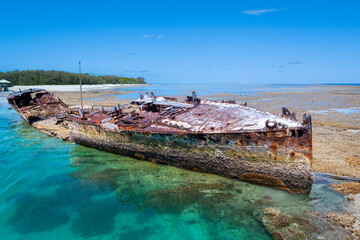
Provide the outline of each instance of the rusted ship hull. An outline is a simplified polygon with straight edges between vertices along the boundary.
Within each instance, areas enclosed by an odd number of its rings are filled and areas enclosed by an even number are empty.
[[[8,101],[28,123],[51,135],[74,141],[79,144],[156,163],[168,164],[173,166],[196,171],[210,173],[268,186],[296,193],[306,194],[311,191],[313,179],[311,164],[312,156],[312,136],[311,115],[304,114],[303,124],[296,120],[295,113],[291,114],[285,107],[282,115],[275,115],[234,103],[222,103],[203,101],[197,98],[195,94],[184,103],[178,102],[174,99],[147,95],[130,103],[140,106],[128,111],[118,105],[114,110],[96,109],[92,108],[80,113],[79,109],[70,108],[59,99],[55,99],[53,95],[39,90],[31,91],[10,95]]]
[[[55,116],[59,113],[66,112],[69,108],[60,98],[56,99],[54,94],[49,93],[43,89],[27,89],[29,90],[22,91],[15,93],[11,94],[8,98],[8,102],[15,110],[27,123],[31,124],[40,120],[46,119],[52,116]]]
[[[313,180],[311,165],[309,161],[311,157],[311,148],[308,144],[311,136],[310,132],[303,132],[302,137],[295,137],[285,131],[244,132],[240,133],[216,134],[178,134],[150,133],[127,131],[116,132],[90,125],[73,122],[69,122],[71,138],[79,144],[111,152],[157,163],[167,164],[191,170],[210,173],[277,188],[295,193],[302,193],[306,194],[310,192]]]

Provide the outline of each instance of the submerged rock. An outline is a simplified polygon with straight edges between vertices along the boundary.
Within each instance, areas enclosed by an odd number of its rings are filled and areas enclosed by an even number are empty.
[[[152,206],[157,210],[162,213],[173,213],[177,214],[180,213],[188,207],[197,203],[206,209],[210,209],[214,207],[214,204],[221,202],[223,203],[227,201],[233,197],[230,193],[221,193],[221,191],[225,191],[229,185],[225,184],[207,184],[199,183],[197,184],[193,184],[189,186],[185,185],[173,188],[156,190],[151,190],[146,192],[145,201],[144,205],[147,207]]]
[[[117,181],[119,177],[125,174],[127,170],[121,169],[107,168],[101,172],[98,172],[91,175],[87,177],[88,180],[93,181],[97,183],[101,186],[103,187],[107,186],[111,188],[112,189],[116,189],[118,185]]]
[[[261,218],[261,220],[266,229],[272,236],[276,240],[299,240],[310,239],[309,232],[308,233],[309,227],[309,221],[298,216],[294,217],[284,214],[281,210],[274,207],[268,207],[263,210],[263,215]]]
[[[335,184],[331,185],[335,190],[341,192],[345,194],[359,194],[360,192],[360,182],[347,182],[343,183]]]
[[[330,212],[332,213],[328,213],[326,216],[332,224],[339,226],[345,227],[352,228],[355,221],[355,217],[348,213],[344,213]]]
[[[263,212],[264,214],[269,215],[275,216],[279,214],[281,214],[281,210],[273,207],[267,207],[269,208],[265,208]]]

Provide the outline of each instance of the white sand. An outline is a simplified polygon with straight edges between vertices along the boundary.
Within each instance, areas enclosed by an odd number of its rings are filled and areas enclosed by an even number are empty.
[[[9,90],[14,91],[19,91],[19,89],[24,90],[32,88],[44,89],[48,91],[61,92],[77,92],[81,91],[79,85],[31,85],[27,86],[18,86],[10,87]],[[85,91],[91,91],[109,89],[119,88],[130,87],[142,86],[146,86],[148,84],[101,84],[99,85],[82,85],[82,90]]]

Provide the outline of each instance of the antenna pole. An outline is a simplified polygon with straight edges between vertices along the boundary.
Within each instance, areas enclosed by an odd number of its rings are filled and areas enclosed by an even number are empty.
[[[81,117],[83,117],[83,104],[82,89],[82,85],[81,70],[81,60],[77,61],[79,62],[79,73],[80,87],[80,91],[81,107]]]

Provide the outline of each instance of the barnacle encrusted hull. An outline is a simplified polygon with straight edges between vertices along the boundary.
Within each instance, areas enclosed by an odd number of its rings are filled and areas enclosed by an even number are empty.
[[[63,129],[61,133],[68,131],[70,139],[79,144],[158,163],[162,163],[196,171],[217,174],[223,176],[273,187],[296,193],[310,193],[313,180],[311,165],[312,155],[312,135],[311,116],[305,113],[302,124],[296,120],[295,113],[292,114],[284,107],[281,115],[275,115],[242,105],[236,104],[232,101],[227,103],[221,103],[209,101],[201,101],[194,93],[184,102],[178,102],[173,98],[150,95],[143,96],[130,103],[139,107],[132,111],[124,107],[118,106],[111,110],[100,108],[85,109],[81,112],[64,104],[60,99],[56,100],[52,95],[43,90],[36,90],[34,95],[31,90],[24,93],[18,93],[8,98],[9,102],[19,113],[26,120],[35,127],[45,129],[54,122]],[[47,131],[54,135],[58,135],[52,131]]]
[[[297,138],[288,135],[286,131],[249,132],[224,134],[220,133],[208,134],[179,134],[151,133],[128,131],[117,132],[111,131],[95,126],[74,122],[70,122],[70,128],[71,138],[77,143],[99,149],[130,156],[158,163],[163,163],[191,170],[211,173],[290,191],[297,193],[310,193],[313,180],[311,166],[308,156],[310,152],[305,147],[298,147],[298,145],[306,143],[307,133]]]

